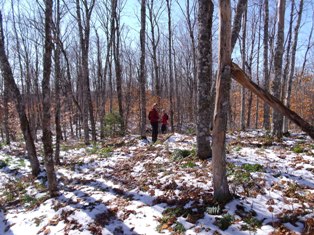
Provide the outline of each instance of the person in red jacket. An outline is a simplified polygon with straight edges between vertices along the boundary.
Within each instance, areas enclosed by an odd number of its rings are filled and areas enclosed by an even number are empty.
[[[151,111],[149,113],[148,118],[150,121],[152,128],[152,142],[156,142],[157,140],[158,133],[158,129],[159,115],[157,109],[157,103],[154,103],[154,104]]]
[[[164,109],[162,111],[163,115],[162,116],[162,121],[161,132],[162,134],[166,134],[168,122],[169,117],[168,116]]]

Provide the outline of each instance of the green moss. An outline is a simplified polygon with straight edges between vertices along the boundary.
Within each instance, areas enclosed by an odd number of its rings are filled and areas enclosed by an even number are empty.
[[[216,220],[214,224],[220,228],[220,229],[224,231],[224,230],[228,229],[231,224],[232,224],[234,220],[234,216],[233,216],[229,214],[226,214],[221,217],[223,218],[216,218]]]

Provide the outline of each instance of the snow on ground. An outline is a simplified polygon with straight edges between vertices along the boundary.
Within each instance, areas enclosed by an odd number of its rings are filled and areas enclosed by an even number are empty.
[[[111,139],[93,146],[86,147],[81,143],[74,141],[63,143],[61,154],[62,166],[56,166],[60,195],[52,199],[47,196],[45,171],[36,179],[32,179],[29,161],[25,157],[23,145],[15,142],[12,146],[4,146],[0,151],[0,234],[6,235],[49,234],[145,234],[149,235],[158,234],[291,234],[312,233],[314,224],[314,142],[306,136],[299,134],[284,138],[282,142],[276,142],[262,131],[231,133],[227,138],[227,154],[229,187],[234,199],[226,205],[219,205],[213,199],[211,160],[202,161],[195,158],[195,136],[191,136],[178,134],[159,136],[159,141],[153,145],[134,136]]]

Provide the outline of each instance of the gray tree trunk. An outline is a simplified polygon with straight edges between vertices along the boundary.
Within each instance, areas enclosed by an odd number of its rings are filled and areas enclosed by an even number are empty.
[[[212,82],[212,20],[214,7],[211,0],[199,0],[198,23],[198,56],[197,60],[198,64],[197,66],[198,70],[197,97],[197,155],[200,159],[204,159],[208,158],[212,156],[210,144],[210,136],[211,114],[213,110],[211,110],[211,102],[212,102],[210,93]]]
[[[173,75],[172,53],[172,34],[171,15],[171,0],[166,0],[167,4],[168,18],[168,46],[169,54],[168,52],[169,60],[169,90],[170,110],[170,122],[171,130],[173,133],[174,129],[174,103],[173,96],[174,92]]]
[[[43,121],[42,125],[43,133],[42,141],[43,141],[44,152],[45,166],[47,175],[48,185],[48,189],[51,197],[57,196],[57,181],[54,167],[53,150],[52,144],[51,121],[51,107],[50,84],[51,66],[52,42],[51,30],[52,22],[52,16],[53,0],[45,0],[45,41],[43,65],[43,78],[42,82],[43,104]]]
[[[246,59],[246,39],[247,13],[247,7],[244,8],[243,17],[242,38],[241,45],[242,43],[241,54],[242,64],[242,68],[245,72],[245,67],[247,62]],[[242,132],[244,129],[245,131],[245,123],[246,105],[246,91],[244,87],[241,87],[241,107],[240,124]]]
[[[231,52],[232,52],[234,48],[238,38],[240,30],[241,30],[241,24],[242,16],[245,11],[247,7],[247,0],[239,0],[237,5],[236,12],[235,16],[234,17],[232,29],[231,44]]]
[[[272,92],[275,97],[279,99],[281,98],[280,95],[281,87],[282,65],[282,61],[284,46],[284,26],[285,4],[285,0],[279,0],[278,3],[278,13],[277,26],[276,45],[274,61],[274,73],[275,77],[273,82],[272,85]],[[282,138],[282,130],[283,118],[282,114],[278,112],[275,110],[273,110],[272,130],[272,134],[278,138]]]
[[[140,88],[140,107],[141,117],[140,134],[143,139],[146,139],[146,86],[145,65],[145,37],[146,29],[145,31],[146,21],[146,0],[141,0],[141,20],[140,41],[141,50],[140,65],[140,72],[139,76]]]
[[[213,172],[213,176],[214,198],[218,201],[227,201],[231,199],[226,173],[226,151],[225,144],[227,124],[227,118],[230,104],[229,97],[231,78],[231,11],[230,0],[219,0],[219,14],[220,18],[219,31],[219,44],[218,71],[218,75],[216,89],[216,96],[214,117],[213,136],[212,148],[213,154],[212,166]]]
[[[94,117],[93,110],[90,88],[89,73],[89,47],[90,29],[90,25],[91,15],[95,4],[95,0],[91,0],[90,5],[88,5],[87,1],[83,1],[83,7],[80,6],[80,1],[76,0],[77,23],[78,23],[79,33],[81,52],[82,68],[82,72],[83,100],[83,114],[82,112],[83,117],[84,139],[85,144],[90,144],[89,133],[89,126],[88,121],[90,117],[92,133],[92,140],[96,142],[96,130]],[[81,9],[85,9],[85,15],[84,20],[82,20],[81,13]]]
[[[55,125],[56,131],[55,162],[56,164],[60,164],[60,142],[62,137],[62,133],[60,119],[61,114],[60,113],[61,108],[60,97],[60,87],[61,75],[60,56],[61,52],[60,47],[60,43],[57,42],[55,45],[55,59],[54,57],[55,63],[55,106],[56,104],[55,111]],[[55,38],[59,39],[60,37],[60,0],[56,0],[56,11],[55,32]]]
[[[27,151],[30,159],[32,171],[32,176],[37,176],[40,171],[39,162],[37,157],[36,150],[29,125],[29,122],[26,115],[25,110],[25,106],[20,92],[15,82],[10,64],[9,63],[5,50],[4,37],[1,10],[0,12],[0,65],[3,76],[9,89],[13,95],[15,99],[15,103],[17,111],[19,116],[20,124],[25,142]]]
[[[285,99],[284,101],[286,106],[289,108],[290,106],[290,102],[292,86],[292,83],[294,75],[296,54],[297,46],[299,31],[301,23],[302,16],[303,10],[303,0],[300,0],[300,4],[299,6],[297,22],[294,29],[294,36],[291,51],[291,58],[290,71],[287,85],[287,89]],[[286,132],[288,132],[288,121],[285,117],[284,121],[283,130],[284,134]]]
[[[268,44],[269,36],[268,38],[269,32],[268,34],[269,20],[269,11],[268,0],[264,0],[264,30],[263,43],[264,47],[263,48],[263,71],[264,85],[264,89],[269,92],[270,80],[268,68],[268,52],[269,48]],[[268,104],[264,102],[263,113],[263,127],[267,130],[271,129],[270,128],[270,108]]]

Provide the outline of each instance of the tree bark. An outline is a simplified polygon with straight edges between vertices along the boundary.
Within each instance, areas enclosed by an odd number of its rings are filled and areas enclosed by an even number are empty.
[[[281,84],[282,68],[282,61],[284,46],[284,28],[285,4],[285,0],[279,0],[278,5],[278,9],[277,30],[276,45],[274,61],[274,73],[275,77],[272,84],[272,92],[275,97],[279,99],[280,99]],[[278,138],[282,138],[283,133],[282,132],[283,117],[280,113],[275,110],[273,110],[272,130],[272,134]]]
[[[247,0],[239,0],[237,5],[236,12],[233,22],[232,30],[231,43],[231,52],[232,52],[235,46],[236,42],[238,38],[241,27],[241,22],[242,16],[245,11],[247,7]]]
[[[51,65],[52,43],[51,29],[52,23],[52,16],[53,0],[45,0],[45,41],[43,65],[43,78],[42,82],[43,102],[43,121],[42,125],[43,133],[42,141],[43,141],[44,152],[45,166],[47,175],[48,183],[48,189],[51,197],[57,196],[57,181],[54,166],[53,154],[52,141],[52,136],[50,124],[51,124],[51,109],[50,111],[51,106],[50,99],[51,101],[50,90],[50,83]]]
[[[237,64],[233,63],[231,73],[232,71],[232,77],[239,83],[254,93],[259,97],[265,102],[278,112],[282,113],[281,114],[286,116],[297,125],[313,139],[314,139],[314,127],[312,126],[304,120],[296,113],[285,106],[283,104],[278,98],[270,94],[270,93],[256,85],[253,81],[251,81],[245,73]]]
[[[140,72],[139,76],[140,86],[140,105],[141,119],[140,134],[143,139],[146,139],[146,88],[145,65],[145,37],[146,29],[145,31],[146,21],[146,0],[142,0],[141,3],[141,20],[140,41],[141,50],[140,65]]]
[[[212,102],[210,93],[212,80],[212,41],[211,43],[212,35],[212,20],[214,7],[211,0],[199,0],[198,23],[198,33],[199,31],[198,39],[199,43],[198,48],[198,59],[197,57],[198,65],[197,64],[198,72],[197,95],[197,156],[201,159],[206,159],[212,156],[210,144],[210,136],[211,114],[212,113],[211,106],[211,102]]]
[[[245,67],[247,62],[246,59],[246,42],[247,16],[247,7],[244,8],[243,17],[242,38],[241,58],[242,60],[242,68],[245,72]],[[246,91],[244,87],[241,87],[241,109],[240,122],[241,130],[244,131],[245,129],[245,123],[246,105]]]
[[[166,0],[167,5],[168,17],[168,43],[169,49],[168,47],[169,65],[169,86],[170,92],[169,90],[170,109],[170,121],[171,131],[174,132],[174,104],[173,97],[174,91],[173,78],[173,74],[172,55],[172,36],[171,9],[171,0]]]
[[[290,102],[292,86],[292,82],[294,75],[295,71],[295,63],[297,46],[299,31],[302,17],[303,9],[303,0],[300,0],[299,10],[298,13],[298,17],[297,22],[294,29],[294,37],[291,50],[291,58],[290,71],[287,85],[287,89],[285,99],[284,101],[286,106],[289,108],[290,108]],[[284,119],[283,131],[284,133],[288,131],[288,123],[286,119]]]
[[[93,110],[93,106],[91,97],[89,75],[89,60],[88,62],[89,54],[89,47],[90,29],[90,25],[91,15],[95,4],[95,0],[91,1],[89,7],[87,1],[83,1],[83,7],[85,15],[84,20],[82,20],[81,13],[81,8],[79,0],[76,0],[77,23],[78,23],[80,41],[81,53],[82,64],[83,98],[83,115],[84,137],[84,141],[87,146],[90,142],[89,135],[89,128],[88,121],[90,118],[92,133],[92,140],[96,142],[96,130]],[[84,28],[83,26],[84,23]]]
[[[218,201],[225,202],[231,199],[226,173],[226,160],[225,143],[227,124],[227,119],[230,102],[229,100],[229,96],[231,80],[231,18],[231,11],[230,0],[219,0],[219,16],[220,20],[219,27],[219,46],[218,69],[218,73],[216,89],[216,96],[214,117],[213,136],[212,150],[213,152],[213,158],[212,162],[213,176],[214,198]]]
[[[7,57],[5,50],[4,37],[1,10],[0,13],[0,62],[1,70],[3,74],[3,78],[4,78],[7,84],[9,89],[13,95],[15,99],[15,103],[17,111],[19,116],[20,124],[25,142],[27,151],[30,159],[32,171],[32,176],[37,176],[40,171],[39,162],[37,157],[36,150],[29,126],[29,122],[26,115],[25,110],[25,105],[23,99],[15,81],[13,75],[12,70]]]
[[[264,0],[264,27],[263,46],[264,44],[263,51],[263,72],[264,84],[264,88],[267,92],[269,90],[270,82],[270,80],[268,68],[268,52],[269,48],[268,44],[269,36],[268,38],[269,32],[268,34],[269,20],[269,11],[268,0]],[[263,127],[267,130],[271,129],[270,128],[270,108],[268,104],[264,102],[263,113]]]
[[[60,93],[61,69],[60,62],[60,45],[58,41],[57,41],[55,45],[55,76],[55,122],[56,134],[55,159],[55,163],[59,165],[60,163],[60,143],[62,136],[61,123],[60,118],[61,114],[60,113],[61,110]],[[55,32],[55,38],[60,38],[60,0],[56,0],[56,13]]]

